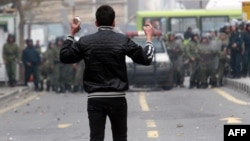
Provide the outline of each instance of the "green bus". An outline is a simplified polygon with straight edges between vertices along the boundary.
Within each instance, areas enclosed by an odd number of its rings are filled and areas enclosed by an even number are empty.
[[[194,28],[192,29],[198,28],[201,34],[208,31],[213,29],[215,30],[219,30],[219,28],[223,26],[225,23],[229,22],[233,19],[242,19],[242,11],[240,10],[172,10],[170,11],[138,11],[136,16],[137,30],[142,30],[143,25],[147,22],[151,22],[151,23],[156,29],[161,30],[164,34],[168,32],[179,33],[184,33],[187,29],[189,27]]]

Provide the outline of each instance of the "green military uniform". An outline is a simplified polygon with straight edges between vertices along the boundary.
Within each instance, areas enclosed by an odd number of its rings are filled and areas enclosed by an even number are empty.
[[[214,66],[213,68],[214,62],[214,52],[215,52],[209,43],[201,43],[200,46],[200,64],[199,62],[200,66],[200,73],[199,71],[200,76],[201,88],[207,88],[208,84],[208,79],[210,76],[210,80],[214,80],[215,79],[211,77],[214,77]]]
[[[190,88],[192,88],[196,85],[198,81],[199,67],[199,57],[200,59],[199,50],[199,43],[192,40],[191,40],[186,47],[186,54],[191,64],[190,63],[191,67],[190,84]]]
[[[216,87],[217,85],[217,71],[219,64],[219,55],[220,47],[218,45],[218,40],[217,38],[213,38],[210,42],[210,46],[212,50],[212,54],[213,52],[211,60],[212,62],[211,67],[211,71],[212,73],[210,77],[209,83],[212,87]]]
[[[40,46],[35,46],[36,51],[38,52],[41,58],[41,65],[40,63],[38,71],[39,77],[39,90],[42,91],[43,91],[44,87],[44,83],[45,77],[46,79],[45,72],[48,70],[44,70],[47,68],[44,67],[44,63],[45,59],[44,61],[45,57],[44,59],[44,54],[42,53],[41,48]]]
[[[65,92],[65,88],[63,80],[63,78],[61,78],[66,76],[62,76],[61,71],[62,73],[63,71],[64,64],[60,62],[59,54],[60,52],[60,48],[57,46],[53,48],[53,78],[54,90],[59,93],[60,92]]]
[[[189,59],[187,55],[187,47],[190,40],[188,39],[187,39],[183,41],[183,47],[184,45],[183,52],[183,66],[184,76],[187,75],[185,76],[190,76],[191,72],[191,64]]]
[[[14,86],[14,83],[16,83],[16,64],[20,54],[18,45],[15,43],[7,42],[9,43],[5,43],[3,47],[3,58],[5,62],[6,72],[7,70],[7,75],[9,80],[9,84],[10,86]]]
[[[184,78],[183,61],[183,53],[184,47],[181,40],[175,40],[171,42],[170,41],[166,43],[168,52],[169,52],[170,58],[173,64],[174,74],[174,81],[176,85],[176,86],[185,87],[183,86]]]
[[[82,92],[83,88],[83,76],[85,67],[85,63],[84,60],[82,60],[76,64],[77,66],[77,67],[74,79],[74,92],[78,92],[76,91],[81,90]]]
[[[52,80],[53,82],[53,69],[54,61],[53,54],[54,52],[53,48],[49,47],[48,47],[44,54],[44,60],[45,58],[43,65],[44,67],[43,68],[47,71],[43,71],[46,73],[44,75],[48,76],[46,78],[46,90],[49,91],[50,91],[51,86],[53,86]]]
[[[74,65],[70,64],[63,64],[63,67],[60,73],[61,75],[61,80],[64,86],[65,90],[66,92],[66,90],[72,92],[73,90],[74,82],[74,78],[76,70],[75,71]]]
[[[223,34],[225,35],[223,36],[227,36],[224,39],[218,38],[219,43],[220,41],[220,45],[221,49],[220,47],[219,58],[219,63],[217,72],[218,76],[219,86],[222,86],[223,85],[222,81],[224,76],[225,67],[227,62],[229,62],[229,59],[227,53],[228,42],[229,44],[228,36],[224,33],[220,33]]]

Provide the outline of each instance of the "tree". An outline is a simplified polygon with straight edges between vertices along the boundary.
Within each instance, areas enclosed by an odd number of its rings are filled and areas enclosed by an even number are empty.
[[[21,49],[25,48],[24,47],[24,27],[26,23],[26,21],[25,12],[39,6],[39,5],[42,0],[1,0],[0,2],[0,6],[3,5],[5,5],[11,3],[15,6],[14,7],[17,11],[19,15],[20,19],[19,26],[18,24],[19,36],[19,44]]]

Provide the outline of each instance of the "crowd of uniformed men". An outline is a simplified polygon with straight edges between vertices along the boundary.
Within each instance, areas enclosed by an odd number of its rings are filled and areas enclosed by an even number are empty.
[[[84,69],[84,61],[81,61],[75,64],[64,64],[60,62],[59,57],[59,51],[62,46],[64,38],[58,36],[54,42],[49,42],[46,51],[42,52],[39,40],[34,45],[32,39],[26,39],[26,46],[24,50],[20,51],[19,47],[15,42],[15,37],[11,33],[8,37],[6,42],[3,47],[3,59],[6,66],[6,70],[8,78],[9,86],[16,86],[16,63],[21,63],[24,67],[24,85],[28,85],[29,82],[33,82],[30,84],[34,84],[35,91],[41,91],[46,89],[48,91],[54,91],[58,93],[64,93],[67,91],[74,92],[83,91],[82,82],[82,77]]]
[[[166,39],[166,46],[171,60],[173,64],[174,72],[174,82],[175,86],[185,87],[183,84],[185,75],[190,75],[190,81],[189,88],[207,88],[208,86],[215,87],[219,86],[223,86],[223,77],[229,77],[235,79],[249,76],[250,74],[250,21],[246,22],[242,22],[234,20],[233,19],[230,23],[226,23],[217,31],[211,29],[210,31],[202,35],[196,31],[189,27],[185,33],[183,38],[177,34],[169,33]]]
[[[206,34],[202,35],[188,27],[187,31],[184,34],[184,38],[173,33],[168,33],[166,40],[166,46],[172,62],[174,70],[174,82],[175,86],[185,87],[183,83],[186,75],[190,75],[190,84],[189,88],[206,88],[210,85],[214,87],[223,85],[223,76],[234,78],[246,77],[250,75],[250,22],[242,22],[240,23],[235,21],[231,23],[227,23],[218,31],[211,30]],[[34,82],[35,91],[40,91],[46,89],[48,92],[52,90],[58,93],[63,93],[67,91],[75,92],[79,91],[83,91],[82,78],[84,67],[84,62],[83,60],[75,64],[64,64],[59,61],[59,52],[64,39],[63,37],[57,37],[54,42],[49,42],[46,51],[42,52],[38,40],[34,45],[32,39],[26,39],[26,48],[21,51],[15,42],[15,38],[13,35],[9,35],[6,42],[3,47],[3,58],[6,68],[10,86],[16,86],[16,63],[22,63],[24,67],[24,82],[26,86],[30,81]]]

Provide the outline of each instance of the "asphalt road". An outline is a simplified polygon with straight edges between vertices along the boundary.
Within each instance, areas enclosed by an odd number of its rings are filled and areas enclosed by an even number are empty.
[[[128,110],[128,141],[223,141],[223,128],[225,124],[250,124],[250,96],[227,88],[199,90],[197,89],[190,90],[186,88],[177,88],[170,91],[138,89],[134,91],[127,92]],[[14,98],[5,101],[0,104],[0,141],[89,141],[89,133],[86,107],[87,97],[85,93],[75,93],[59,94],[43,92],[24,94]],[[107,123],[105,141],[112,141],[109,121]]]

